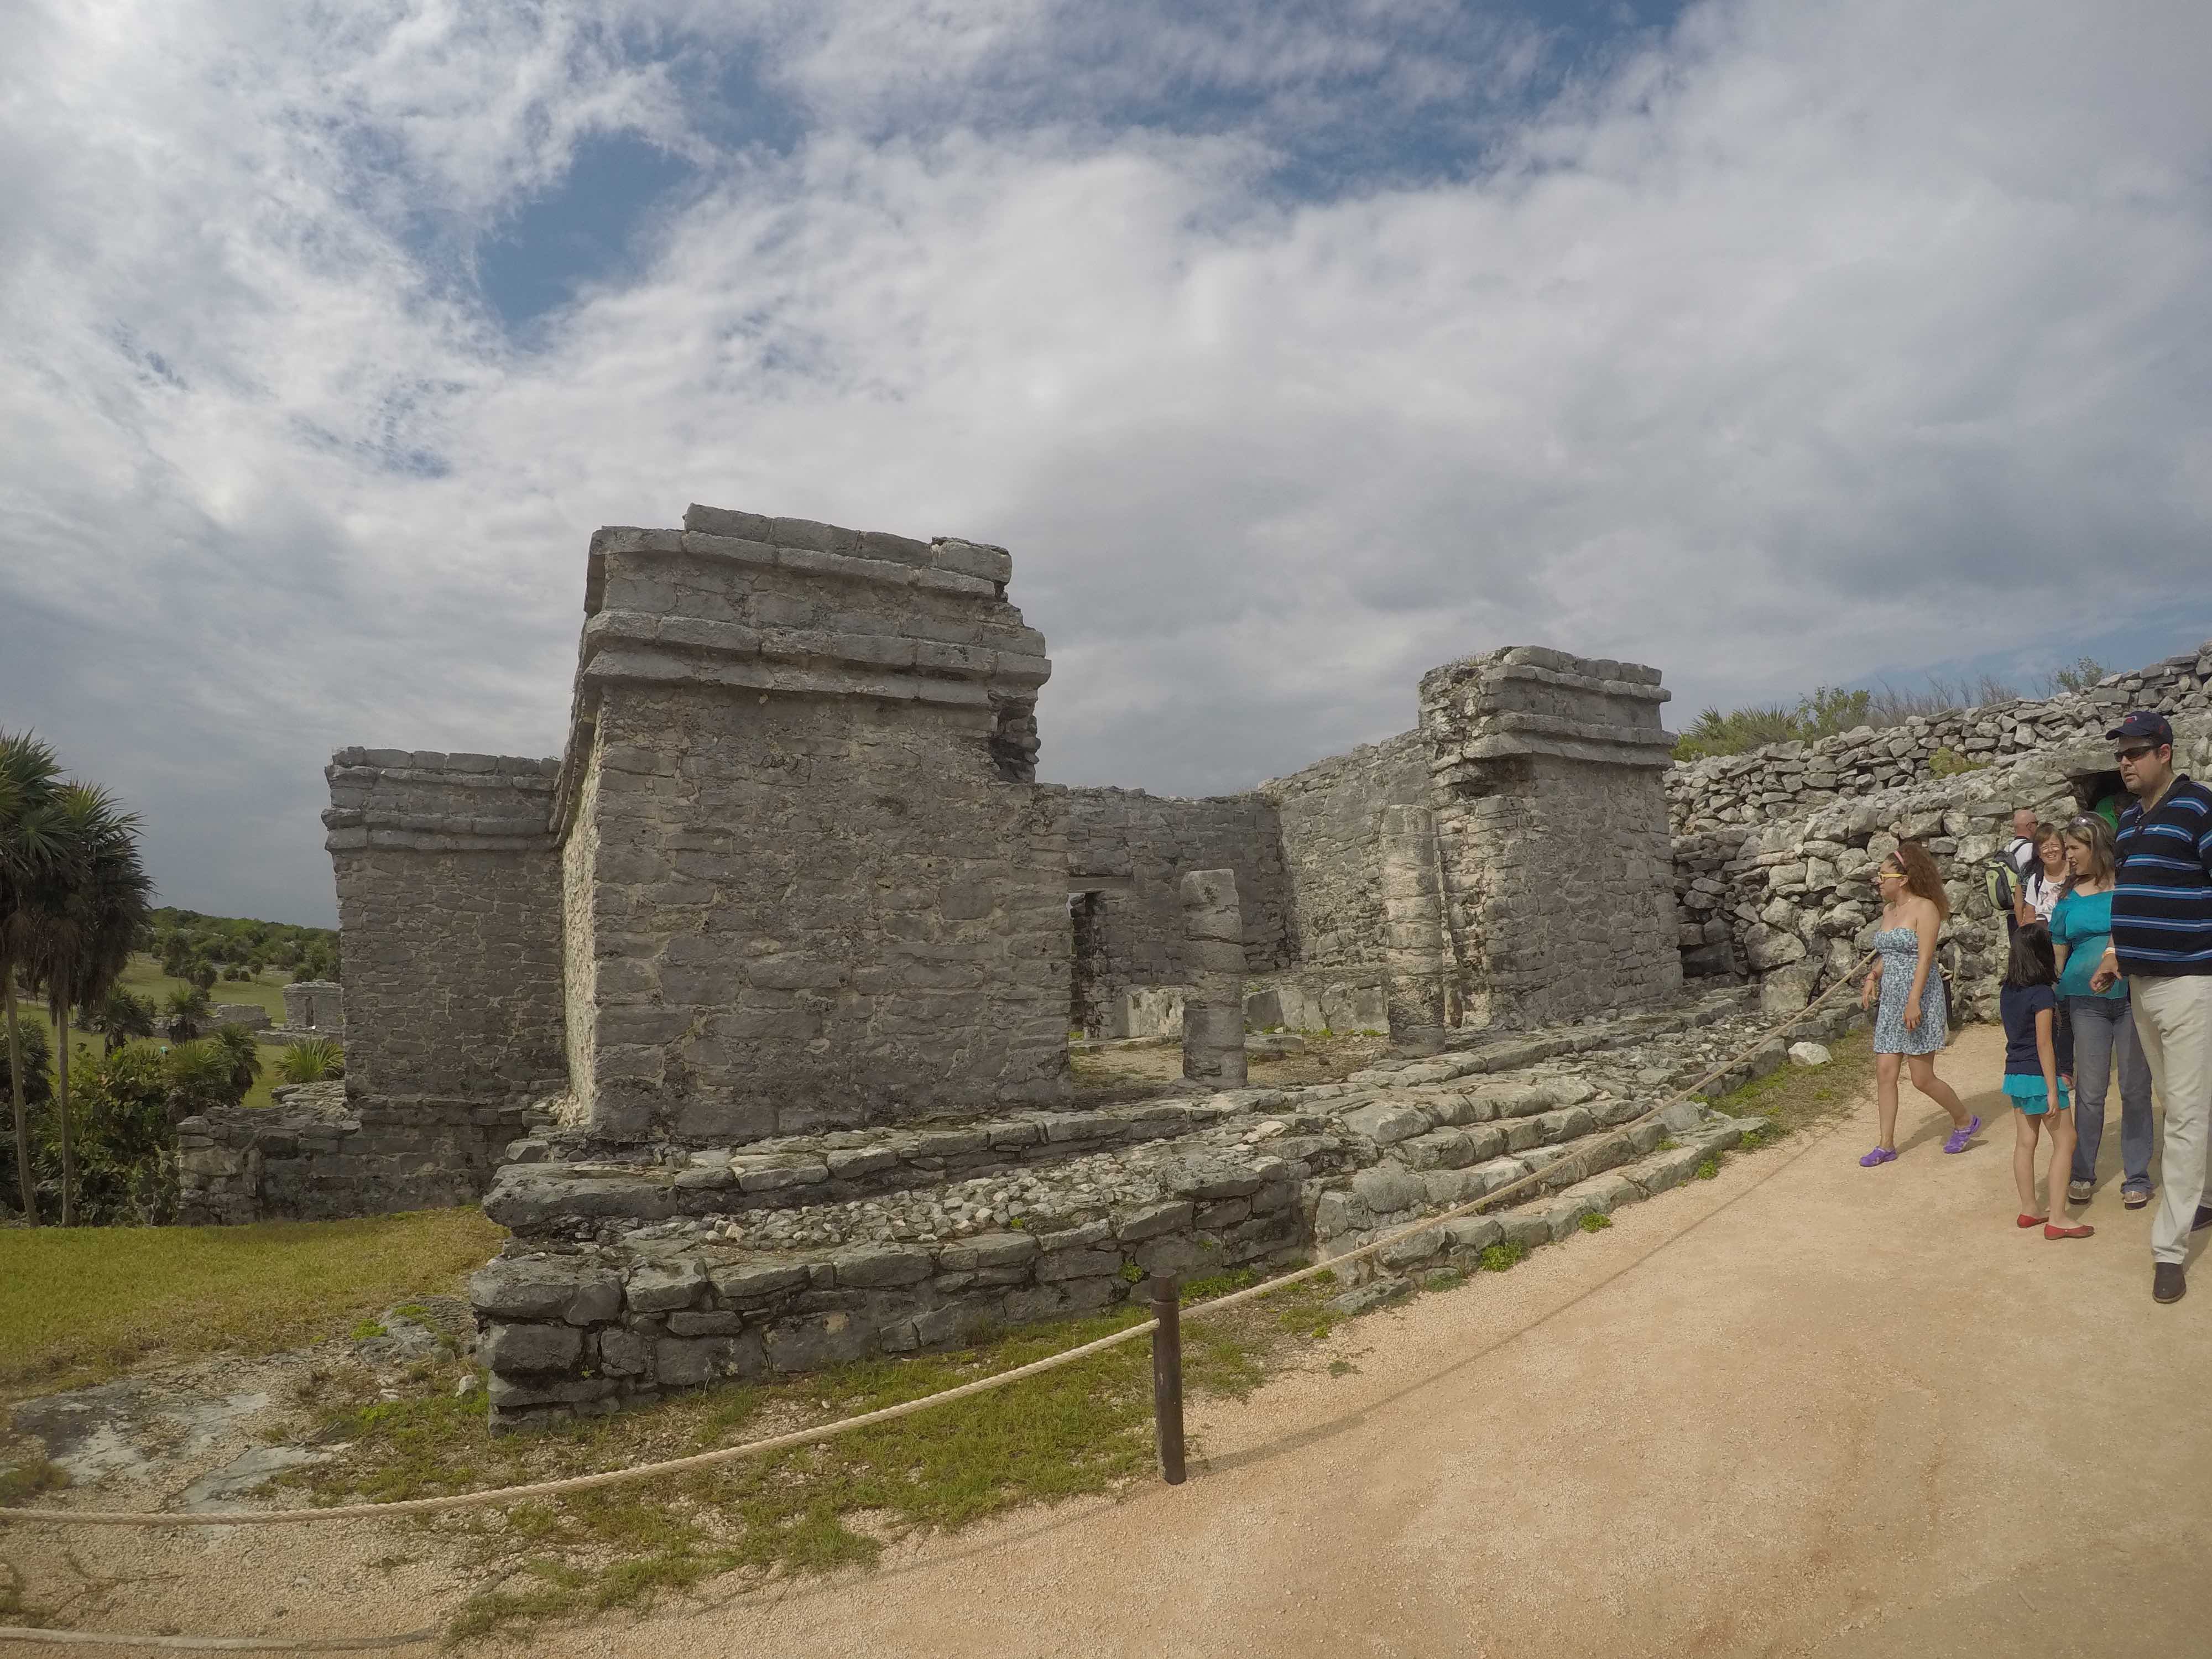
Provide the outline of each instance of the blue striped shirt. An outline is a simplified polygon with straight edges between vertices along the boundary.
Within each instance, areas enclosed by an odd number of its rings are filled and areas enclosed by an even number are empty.
[[[2113,892],[2112,931],[2121,973],[2131,975],[2212,975],[2212,793],[2185,775],[2176,778],[2154,811],[2146,816],[2139,803],[2122,813],[2117,839],[2118,869]]]

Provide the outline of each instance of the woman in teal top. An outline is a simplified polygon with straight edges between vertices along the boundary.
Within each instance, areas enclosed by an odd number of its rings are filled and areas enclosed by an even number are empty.
[[[2076,1071],[2075,1097],[2076,1140],[2068,1193],[2069,1202],[2084,1205],[2093,1197],[2108,1084],[2117,1070],[2121,1102],[2122,1198],[2127,1208],[2142,1208],[2152,1195],[2148,1169],[2153,1138],[2151,1077],[2136,1032],[2126,980],[2120,980],[2102,994],[2091,991],[2090,980],[2110,940],[2114,855],[2112,832],[2101,816],[2087,814],[2072,819],[2061,832],[2071,880],[2051,915],[2050,933],[2062,968],[2056,989],[2072,1024]]]

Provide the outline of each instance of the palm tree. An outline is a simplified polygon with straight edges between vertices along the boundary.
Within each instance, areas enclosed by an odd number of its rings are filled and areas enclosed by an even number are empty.
[[[30,894],[27,963],[33,983],[44,988],[57,1034],[57,1106],[62,1166],[62,1224],[74,1224],[76,1182],[70,1072],[70,1012],[75,1006],[102,1004],[128,965],[132,949],[148,919],[153,884],[141,865],[137,849],[138,815],[124,811],[107,790],[72,781],[58,793],[64,852],[46,877],[33,884]]]
[[[170,993],[165,1002],[163,1024],[166,1033],[173,1042],[181,1043],[197,1039],[211,1008],[209,994],[204,988],[185,986]]]
[[[27,732],[17,734],[0,733],[0,1001],[4,1006],[20,1192],[25,1217],[35,1227],[39,1219],[31,1170],[29,1127],[21,1042],[15,1000],[15,975],[22,963],[29,930],[29,889],[49,874],[61,856],[63,843],[58,813],[60,764],[52,749]]]
[[[152,1037],[156,1031],[155,1012],[150,1000],[117,987],[109,993],[104,1003],[87,1013],[83,1022],[88,1028],[100,1032],[104,1038],[104,1054],[111,1054],[131,1039]]]

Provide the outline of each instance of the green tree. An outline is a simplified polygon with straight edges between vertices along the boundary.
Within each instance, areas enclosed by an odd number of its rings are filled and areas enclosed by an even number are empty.
[[[52,748],[27,732],[17,734],[0,733],[0,1003],[4,1008],[19,1188],[25,1218],[34,1226],[39,1221],[32,1164],[26,1061],[16,1007],[16,980],[30,940],[32,888],[46,878],[63,856],[64,839],[58,799],[62,787],[60,763]]]
[[[240,1101],[261,1073],[263,1066],[258,1046],[251,1034],[240,1025],[227,1022],[216,1028],[213,1037],[222,1047],[231,1061],[230,1081]]]
[[[111,990],[103,1003],[82,1016],[85,1026],[104,1036],[104,1054],[112,1054],[131,1040],[154,1036],[157,1030],[156,1012],[152,1001],[118,987]]]
[[[2051,695],[2062,692],[2085,693],[2112,672],[2093,657],[2083,655],[2072,665],[2057,667],[2048,677],[2047,684]]]
[[[236,1084],[237,1062],[225,1044],[217,1037],[206,1037],[177,1045],[167,1055],[167,1109],[173,1119],[179,1119],[237,1104],[246,1091]]]
[[[199,1036],[210,1015],[211,1004],[206,989],[190,986],[170,993],[164,1005],[163,1029],[173,1042],[182,1043],[191,1042]]]
[[[46,1124],[47,1106],[53,1101],[53,1048],[46,1040],[46,1026],[26,1025],[18,1034],[15,1047],[22,1056],[22,1097],[30,1125]],[[5,1046],[0,1046],[0,1083],[12,1097],[15,1091],[15,1059]],[[15,1180],[15,1188],[39,1188],[35,1164],[25,1164]],[[0,1164],[15,1167],[18,1154],[13,1146],[0,1143]],[[35,1143],[27,1132],[23,1142],[35,1160]],[[22,1170],[32,1173],[27,1183],[22,1178]],[[35,1210],[24,1210],[24,1214],[35,1214]]]
[[[149,912],[152,887],[137,851],[138,815],[124,811],[109,791],[74,781],[63,787],[58,798],[64,844],[61,856],[30,886],[26,959],[31,979],[44,991],[57,1034],[57,1111],[62,1170],[62,1224],[75,1222],[76,1182],[70,1090],[70,1020],[73,1007],[103,1004],[126,967]]]

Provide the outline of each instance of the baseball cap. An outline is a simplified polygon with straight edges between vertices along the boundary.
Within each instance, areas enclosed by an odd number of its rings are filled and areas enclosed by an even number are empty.
[[[2151,710],[2136,710],[2127,714],[2118,725],[2105,734],[2108,740],[2148,740],[2159,744],[2170,745],[2172,742],[2172,732],[2170,723],[2164,715]]]

